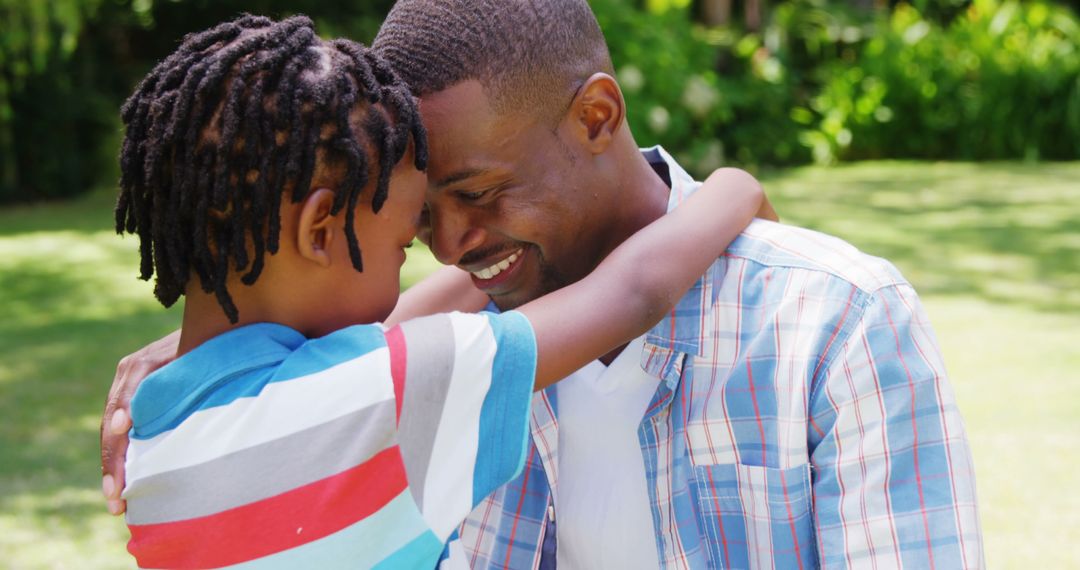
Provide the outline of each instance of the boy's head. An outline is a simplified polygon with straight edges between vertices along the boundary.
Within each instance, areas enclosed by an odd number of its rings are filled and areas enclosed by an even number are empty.
[[[213,295],[233,324],[239,317],[234,295],[240,285],[253,285],[267,267],[267,254],[278,254],[284,240],[290,251],[323,267],[343,263],[325,256],[345,252],[353,273],[388,272],[386,260],[400,256],[398,251],[360,251],[364,248],[399,248],[411,239],[410,220],[419,215],[422,190],[405,204],[387,204],[393,171],[416,173],[426,167],[426,138],[412,97],[387,64],[363,46],[346,40],[324,41],[317,36],[308,17],[299,16],[278,22],[258,16],[247,16],[186,37],[180,47],[151,71],[121,109],[126,132],[121,154],[121,191],[116,210],[117,231],[139,234],[142,279],[156,275],[155,296],[169,307],[197,280],[202,291]],[[319,291],[293,291],[294,295],[320,295]],[[391,272],[396,296],[397,267]],[[293,285],[307,276],[291,275]],[[408,155],[411,164],[396,165]]]

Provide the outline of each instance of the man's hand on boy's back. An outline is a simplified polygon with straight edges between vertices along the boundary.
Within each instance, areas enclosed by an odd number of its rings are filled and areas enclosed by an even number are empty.
[[[181,331],[176,331],[120,360],[106,403],[101,426],[101,461],[103,477],[102,488],[111,514],[118,515],[125,511],[126,504],[120,497],[125,481],[124,464],[128,440],[128,433],[131,427],[130,402],[139,384],[151,373],[175,359]]]

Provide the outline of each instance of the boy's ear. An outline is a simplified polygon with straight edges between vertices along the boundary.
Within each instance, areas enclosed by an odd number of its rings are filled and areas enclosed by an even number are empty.
[[[301,256],[314,262],[323,267],[329,267],[333,262],[330,250],[332,243],[335,238],[335,222],[338,218],[331,213],[335,196],[334,192],[325,188],[318,188],[310,193],[301,206],[297,227],[297,247]]]
[[[595,155],[606,150],[625,121],[625,103],[620,89],[615,79],[606,73],[595,73],[581,86],[571,102],[567,117],[572,132],[582,145]]]

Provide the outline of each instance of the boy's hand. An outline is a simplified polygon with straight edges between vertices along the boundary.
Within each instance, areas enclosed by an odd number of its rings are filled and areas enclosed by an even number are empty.
[[[103,477],[102,489],[108,504],[109,512],[114,515],[123,514],[127,503],[120,498],[125,482],[124,468],[128,441],[128,432],[131,428],[130,401],[138,386],[149,374],[175,359],[181,331],[176,331],[120,360],[107,400],[101,426],[101,461]]]

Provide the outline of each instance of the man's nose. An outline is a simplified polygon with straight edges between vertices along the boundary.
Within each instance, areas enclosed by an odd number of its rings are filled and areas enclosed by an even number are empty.
[[[447,265],[457,265],[463,256],[483,244],[486,237],[486,231],[481,227],[465,212],[449,211],[432,208],[423,216],[418,237],[427,244],[438,261]]]

